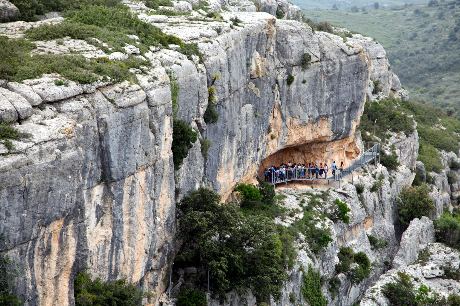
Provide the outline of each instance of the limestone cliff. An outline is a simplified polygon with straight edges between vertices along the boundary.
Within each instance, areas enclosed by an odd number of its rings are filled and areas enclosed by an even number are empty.
[[[20,83],[0,81],[0,120],[13,123],[20,132],[31,134],[29,138],[13,142],[14,150],[0,145],[0,232],[3,236],[0,250],[10,256],[20,267],[24,277],[17,280],[17,290],[28,305],[68,305],[73,303],[73,276],[86,267],[91,274],[106,279],[126,278],[153,293],[150,303],[155,303],[165,288],[174,245],[175,219],[175,202],[185,193],[201,185],[210,186],[226,197],[237,182],[254,180],[260,167],[279,159],[304,160],[313,150],[328,159],[341,159],[348,163],[360,154],[360,144],[355,141],[356,128],[366,99],[372,99],[373,86],[378,79],[382,85],[381,95],[400,94],[400,83],[391,70],[382,47],[370,39],[356,35],[346,41],[336,35],[315,31],[300,21],[274,18],[278,7],[282,8],[285,18],[299,18],[298,9],[282,1],[223,3],[211,0],[210,7],[217,12],[224,6],[223,21],[203,20],[203,14],[194,10],[190,16],[170,17],[146,14],[148,8],[137,2],[125,2],[142,19],[189,42],[197,42],[203,56],[202,61],[195,57],[190,59],[173,49],[153,49],[144,55],[153,65],[149,68],[135,71],[139,83],[81,85],[68,81],[64,87],[58,84],[59,76],[49,75]],[[357,235],[355,242],[358,247],[366,246],[365,230],[380,232],[383,238],[395,236],[390,226],[392,215],[386,204],[387,192],[379,195],[370,195],[364,207],[358,209],[351,228],[336,228],[338,240]],[[200,140],[195,143],[180,169],[174,169],[171,152],[173,100],[177,103],[177,117],[186,121],[211,144],[207,156],[202,156]],[[82,41],[65,39],[63,45],[52,41],[37,43],[37,52],[80,53],[92,56],[107,56]],[[24,30],[42,23],[59,23],[61,17],[34,23],[15,22],[0,25],[0,35],[20,37]],[[209,102],[210,86],[215,87],[216,105],[219,118],[215,124],[206,124],[203,117]],[[348,291],[346,301],[356,300],[363,289],[343,288]],[[356,194],[349,185],[344,192],[359,207]],[[326,258],[320,261],[326,274],[329,270]],[[171,83],[178,84],[179,92],[171,93]],[[180,2],[187,11],[192,5]],[[401,188],[397,182],[387,188]]]

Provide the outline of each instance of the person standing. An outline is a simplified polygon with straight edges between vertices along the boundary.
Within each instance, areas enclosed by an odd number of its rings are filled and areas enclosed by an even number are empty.
[[[328,166],[326,162],[324,165],[324,178],[327,179],[328,170]]]
[[[332,166],[332,174],[334,178],[335,180],[336,178],[336,176],[337,166],[335,161],[333,161]]]

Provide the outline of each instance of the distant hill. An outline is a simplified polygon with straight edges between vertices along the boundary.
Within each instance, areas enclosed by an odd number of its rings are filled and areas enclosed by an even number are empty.
[[[409,89],[412,98],[426,101],[440,106],[446,110],[453,107],[459,115],[460,108],[460,0],[456,1],[441,1],[436,5],[412,5],[395,9],[375,9],[357,12],[341,10],[305,10],[306,17],[318,21],[328,21],[337,26],[341,26],[374,38],[385,46],[392,66],[400,77],[404,87]]]
[[[294,3],[303,9],[332,9],[334,6],[339,9],[348,9],[355,6],[360,8],[363,7],[373,7],[375,3],[379,3],[379,7],[385,7],[398,6],[406,4],[426,4],[429,0],[383,0],[379,1],[365,0],[320,0],[322,1],[314,0],[293,0]]]

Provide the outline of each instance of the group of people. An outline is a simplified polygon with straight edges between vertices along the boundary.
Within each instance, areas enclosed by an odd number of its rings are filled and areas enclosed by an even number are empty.
[[[312,179],[327,178],[329,171],[329,167],[326,162],[324,163],[315,163],[311,162],[307,164],[297,164],[289,162],[289,163],[280,165],[279,167],[274,166],[274,165],[264,170],[264,178],[266,182],[274,183],[283,182],[296,179]],[[339,168],[334,160],[331,165],[332,175],[335,179],[339,171],[343,170],[344,164],[342,160],[341,164]]]

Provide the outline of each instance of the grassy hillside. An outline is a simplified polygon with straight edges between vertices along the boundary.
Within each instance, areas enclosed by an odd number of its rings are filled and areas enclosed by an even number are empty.
[[[441,1],[437,6],[415,5],[390,9],[369,10],[356,12],[349,10],[323,10],[305,11],[306,16],[316,21],[328,21],[337,26],[344,26],[351,30],[374,38],[384,45],[394,69],[401,79],[403,86],[409,90],[412,98],[429,102],[441,107],[446,111],[453,107],[458,114],[460,110],[460,51],[460,1]]]
[[[322,1],[314,0],[292,0],[295,4],[304,9],[331,9],[335,6],[339,9],[348,9],[355,6],[358,7],[373,7],[376,2],[379,3],[379,7],[387,7],[399,5],[410,4],[423,4],[427,3],[427,0],[373,0],[375,1],[369,0],[320,0]]]

